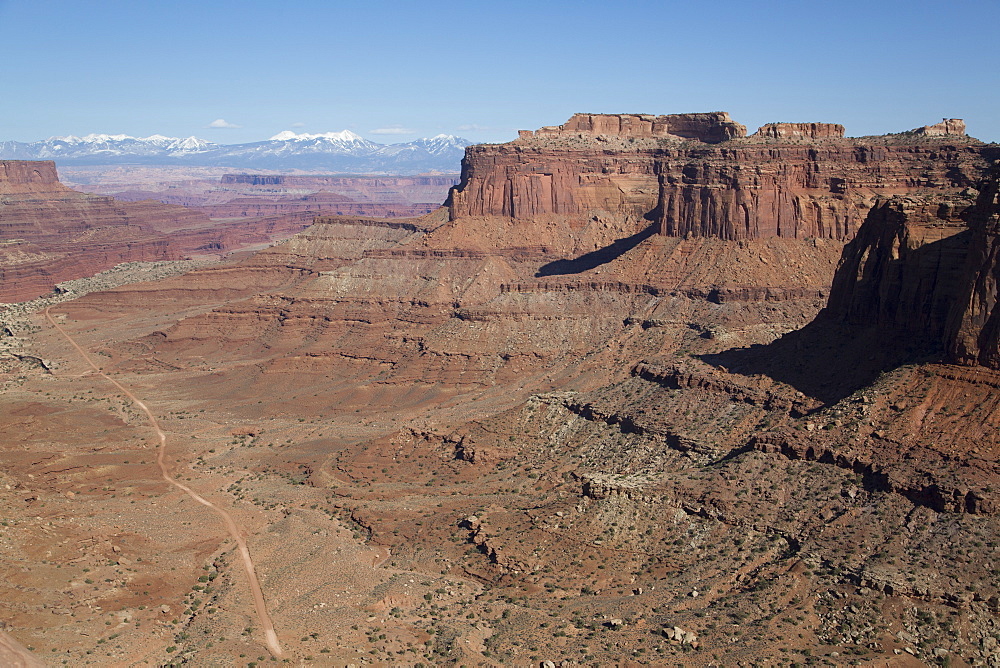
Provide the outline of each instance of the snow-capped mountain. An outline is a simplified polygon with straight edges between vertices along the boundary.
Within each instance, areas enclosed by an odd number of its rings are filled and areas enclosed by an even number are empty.
[[[435,171],[458,172],[465,148],[472,142],[452,135],[443,135],[403,143],[386,145],[372,142],[348,130],[315,134],[283,131],[264,141],[229,145],[218,144],[194,137],[176,138],[158,135],[142,138],[125,135],[91,134],[84,136],[53,137],[39,142],[0,142],[0,159],[54,160],[60,165],[115,165],[122,164],[214,166],[238,168],[326,170],[345,173],[386,173],[401,174]]]
[[[29,143],[9,142],[0,142],[0,154],[4,159],[8,159],[8,153],[17,153],[9,158],[28,159],[50,159],[62,162],[86,160],[97,157],[103,160],[110,160],[116,157],[143,157],[160,156],[179,157],[211,150],[219,145],[192,136],[184,139],[155,135],[144,138],[139,138],[126,135],[91,134],[81,137],[74,136],[54,137],[42,141]]]

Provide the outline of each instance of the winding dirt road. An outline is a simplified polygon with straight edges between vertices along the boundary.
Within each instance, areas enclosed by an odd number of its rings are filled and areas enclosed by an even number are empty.
[[[277,658],[282,658],[282,651],[270,616],[247,544],[233,518],[227,511],[201,496],[169,474],[165,459],[166,451],[166,434],[162,431],[156,418],[146,405],[121,384],[101,371],[84,349],[53,319],[49,311],[51,307],[47,307],[44,312],[46,317],[53,327],[58,330],[96,373],[112,384],[134,404],[142,410],[156,433],[159,441],[157,461],[163,479],[171,485],[181,490],[191,498],[215,512],[223,521],[229,534],[237,543],[252,593],[257,617],[265,635],[266,644],[270,652]]]

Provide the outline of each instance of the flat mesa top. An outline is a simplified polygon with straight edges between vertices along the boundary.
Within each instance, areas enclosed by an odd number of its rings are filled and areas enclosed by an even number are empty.
[[[614,137],[640,139],[694,140],[712,144],[748,137],[746,126],[734,121],[727,112],[706,112],[664,115],[634,114],[574,114],[564,125],[548,126],[535,130],[519,130],[519,140],[577,137]],[[840,124],[815,122],[779,122],[762,125],[750,138],[760,139],[807,140],[841,139],[845,137],[845,127]],[[914,129],[903,134],[916,137],[966,136],[966,125],[961,119],[944,119],[939,123]]]

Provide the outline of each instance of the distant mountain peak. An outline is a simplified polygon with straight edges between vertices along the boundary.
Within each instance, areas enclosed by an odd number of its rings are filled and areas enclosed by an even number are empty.
[[[270,141],[305,141],[321,139],[349,142],[365,141],[362,137],[346,129],[339,132],[330,132],[314,134],[306,133],[296,133],[292,131],[286,130],[279,133],[270,138]]]
[[[53,159],[64,165],[102,165],[125,164],[219,166],[243,169],[302,169],[361,174],[413,174],[429,171],[458,173],[465,148],[473,142],[447,134],[395,144],[382,144],[370,141],[347,129],[338,132],[298,133],[285,130],[264,141],[228,145],[218,144],[196,137],[178,138],[156,134],[143,138],[122,134],[89,134],[82,137],[71,135],[34,142],[0,142],[0,159],[37,160]]]

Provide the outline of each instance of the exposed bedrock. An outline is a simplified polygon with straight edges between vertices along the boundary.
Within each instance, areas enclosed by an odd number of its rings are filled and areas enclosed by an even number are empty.
[[[613,135],[622,137],[692,139],[708,143],[714,143],[746,136],[746,127],[733,121],[727,112],[709,112],[653,116],[645,114],[574,114],[564,125],[544,127],[536,131],[520,131],[521,138],[540,137],[555,137],[575,134],[596,136],[603,135]]]
[[[758,137],[778,139],[810,139],[843,138],[845,134],[845,127],[839,124],[823,123],[769,123],[758,129],[754,136]]]
[[[926,352],[961,364],[1000,368],[1000,313],[996,308],[998,278],[1000,274],[1000,211],[996,195],[1000,189],[1000,168],[994,167],[975,189],[952,195],[898,196],[877,202],[855,239],[846,246],[831,289],[830,300],[821,320],[837,319],[855,328],[875,328],[884,342],[922,342]]]
[[[974,201],[967,195],[935,195],[922,197],[897,196],[877,201],[857,235],[846,247],[832,286],[826,314],[856,326],[880,328],[896,338],[905,337],[923,341],[931,348],[942,349],[949,310],[961,288],[965,258],[969,248],[970,233],[961,215]]]
[[[693,114],[662,117],[635,115],[577,115],[564,125],[522,133],[518,140],[505,144],[468,147],[460,184],[454,188],[448,202],[452,219],[473,216],[504,216],[522,220],[551,214],[579,221],[604,212],[653,221],[661,234],[671,236],[710,236],[735,240],[773,237],[851,239],[876,197],[925,192],[954,193],[978,180],[987,162],[983,154],[990,151],[982,142],[966,136],[958,119],[896,135],[843,139],[843,126],[825,123],[772,123],[750,137],[734,130],[717,135],[705,128],[731,128],[727,114]]]
[[[54,161],[0,161],[0,181],[4,184],[6,189],[18,186],[31,188],[59,183]]]

